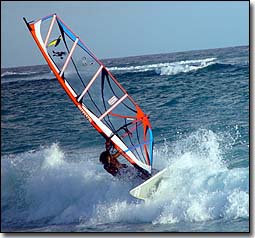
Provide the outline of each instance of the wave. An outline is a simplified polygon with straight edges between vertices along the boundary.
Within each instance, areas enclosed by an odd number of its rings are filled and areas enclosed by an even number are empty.
[[[10,71],[6,71],[2,73],[1,72],[1,77],[4,78],[9,77],[7,78],[14,77],[26,77],[31,76],[37,74],[39,74],[39,72],[27,71],[29,72],[20,72]]]
[[[238,64],[223,63],[217,62],[216,63],[209,65],[210,66],[206,68],[209,70],[218,70],[230,68],[233,68],[233,65],[235,69],[242,69],[245,67],[241,66],[239,65],[241,64],[236,65]]]
[[[171,145],[166,143],[155,150],[155,159],[162,167],[168,167],[168,178],[162,181],[157,192],[153,195],[152,199],[144,203],[129,203],[126,201],[119,201],[108,204],[98,204],[93,222],[118,222],[122,221],[129,222],[137,221],[142,222],[150,222],[153,224],[169,224],[183,222],[201,222],[220,219],[226,219],[249,218],[249,173],[248,168],[239,168],[229,169],[222,159],[221,143],[222,137],[209,130],[199,130]]]
[[[43,221],[43,225],[58,224],[78,224],[86,226],[117,222],[136,223],[166,224],[182,222],[202,222],[207,220],[249,218],[249,173],[248,168],[235,168],[229,169],[223,159],[224,155],[221,144],[224,137],[217,134],[210,130],[199,130],[173,143],[164,143],[155,148],[155,167],[160,170],[168,166],[169,172],[168,179],[162,181],[158,190],[154,195],[152,199],[146,202],[138,201],[129,195],[129,190],[134,187],[134,182],[125,180],[121,181],[106,173],[98,161],[97,151],[86,153],[82,151],[71,154],[66,153],[56,144],[37,150],[14,156],[5,156],[1,159],[2,167],[1,179],[2,183],[2,226],[6,227],[19,224],[25,227],[32,223],[35,224]]]
[[[46,80],[55,79],[55,77],[52,72],[42,73],[37,72],[29,73],[23,72],[25,73],[5,72],[7,73],[3,76],[5,77],[1,77],[1,84],[10,83],[14,83],[22,81],[32,81],[43,80],[48,79]]]
[[[47,65],[37,65],[35,66],[28,66],[4,69],[1,69],[1,84],[4,83],[9,83],[23,81],[29,81],[45,79],[50,79],[54,78],[53,74],[49,69]]]
[[[216,64],[216,58],[205,58],[207,59],[189,60],[184,61],[170,62],[153,64],[136,66],[122,67],[110,67],[109,70],[119,72],[117,71],[126,72],[142,72],[153,71],[158,74],[161,75],[175,75],[181,73],[185,73],[205,68],[211,65]]]
[[[126,74],[135,73],[144,73],[148,76],[152,74],[165,75],[175,75],[180,73],[184,73],[193,72],[204,69],[212,70],[216,70],[228,67],[232,67],[232,64],[226,64],[217,62],[216,58],[207,58],[205,59],[191,60],[172,62],[152,64],[146,65],[122,67],[112,67],[108,68],[108,69],[117,73],[122,72]],[[45,79],[51,79],[55,78],[52,72],[47,70],[42,71],[32,71],[22,72],[10,71],[6,71],[1,74],[1,79],[2,77],[1,83],[5,83],[21,81],[29,81]]]
[[[195,71],[206,68],[211,65],[216,64],[216,58],[210,58],[206,59],[196,60],[183,61],[172,63],[168,65],[162,67],[156,71],[158,74],[163,75],[175,75],[181,73],[186,73],[190,72]]]

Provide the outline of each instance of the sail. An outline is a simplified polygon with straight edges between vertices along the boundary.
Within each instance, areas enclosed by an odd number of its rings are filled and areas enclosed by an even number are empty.
[[[153,158],[153,136],[151,126],[148,115],[145,114],[134,100],[120,84],[112,74],[77,35],[55,14],[50,15],[34,21],[28,22],[24,19],[36,43],[45,59],[62,87],[70,98],[97,131],[105,138],[111,140],[115,149],[120,151],[123,157],[128,160],[131,164],[145,173],[151,173]]]

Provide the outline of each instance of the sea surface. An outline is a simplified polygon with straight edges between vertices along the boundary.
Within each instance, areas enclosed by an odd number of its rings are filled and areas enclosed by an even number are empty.
[[[120,180],[105,172],[98,159],[100,154],[104,149],[104,140],[94,129],[70,100],[46,65],[1,69],[1,232],[184,232],[249,232],[249,50],[248,46],[226,48],[120,58],[102,60],[127,91],[150,117],[155,140],[154,151],[154,168],[158,169],[169,168],[169,175],[152,199],[145,202],[131,197],[128,192],[135,185],[128,179]]]

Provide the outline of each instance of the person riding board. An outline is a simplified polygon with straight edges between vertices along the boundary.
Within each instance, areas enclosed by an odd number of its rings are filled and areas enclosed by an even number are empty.
[[[129,167],[125,164],[120,163],[117,159],[121,154],[120,150],[113,154],[110,151],[113,147],[112,143],[108,140],[105,142],[106,150],[100,154],[100,159],[99,157],[100,162],[104,165],[104,169],[109,173],[114,176],[118,176],[123,175],[121,172],[121,170],[126,169]],[[134,173],[138,174],[136,175],[144,180],[146,180],[151,177],[151,175],[145,172],[142,173],[138,168],[138,167],[134,165],[136,172]]]
[[[125,168],[129,167],[125,164],[120,163],[117,159],[121,154],[120,150],[119,152],[118,150],[115,154],[111,154],[110,149],[111,151],[112,145],[110,141],[106,141],[105,146],[106,146],[106,150],[100,154],[100,162],[104,165],[104,169],[109,173],[114,176],[120,175],[120,169]]]

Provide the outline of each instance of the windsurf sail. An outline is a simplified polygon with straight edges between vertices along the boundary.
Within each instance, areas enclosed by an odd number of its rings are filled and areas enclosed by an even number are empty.
[[[145,114],[134,100],[121,85],[112,74],[79,37],[55,14],[52,14],[37,20],[28,22],[23,18],[38,47],[58,81],[74,104],[78,107],[81,112],[98,132],[106,139],[111,141],[115,149],[121,152],[122,156],[138,169],[147,174],[151,174],[151,170],[153,161],[153,136],[149,116]]]

